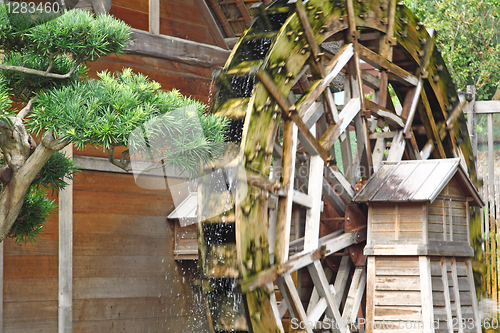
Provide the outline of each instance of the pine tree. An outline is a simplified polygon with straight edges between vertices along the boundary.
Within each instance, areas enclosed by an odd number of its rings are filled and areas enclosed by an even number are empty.
[[[109,15],[94,16],[87,12],[72,10],[61,15],[9,13],[9,6],[0,3],[0,116],[0,148],[3,156],[0,162],[0,241],[7,237],[14,237],[19,242],[33,242],[42,229],[45,220],[54,208],[54,202],[47,198],[45,189],[60,190],[77,169],[74,163],[58,151],[71,143],[80,150],[89,145],[107,150],[110,162],[130,172],[130,160],[125,152],[121,159],[115,159],[114,148],[120,146],[131,147],[138,154],[165,164],[172,164],[181,172],[194,175],[200,164],[218,157],[221,152],[227,120],[204,114],[206,105],[183,96],[176,90],[165,92],[160,90],[160,85],[141,74],[134,74],[129,68],[115,74],[102,72],[97,81],[86,76],[86,63],[110,54],[123,52],[130,38],[130,27]]]

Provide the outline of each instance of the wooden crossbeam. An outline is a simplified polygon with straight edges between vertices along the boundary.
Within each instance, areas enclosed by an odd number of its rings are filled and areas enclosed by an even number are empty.
[[[304,252],[309,252],[316,249],[319,243],[319,237],[320,219],[322,200],[321,202],[322,191],[323,173],[324,161],[318,156],[311,156],[310,160],[309,175],[308,193],[311,198],[312,206],[307,209],[306,216],[304,240]]]
[[[340,307],[331,293],[330,286],[320,261],[316,259],[314,262],[307,266],[309,272],[319,295],[326,301],[327,307],[326,312],[330,319],[335,319],[336,325],[339,329],[341,333],[349,332],[342,317],[339,310]]]
[[[259,78],[269,92],[275,99],[282,109],[286,117],[290,117],[294,122],[297,126],[300,131],[304,136],[305,140],[303,144],[305,143],[309,145],[312,150],[311,154],[320,155],[325,162],[325,163],[329,163],[328,155],[326,151],[320,144],[316,138],[312,135],[308,127],[304,123],[298,112],[293,108],[291,107],[286,99],[275,84],[273,80],[265,70],[261,69],[258,73]]]
[[[351,122],[361,109],[361,104],[359,98],[352,98],[346,105],[342,111],[339,115],[339,123],[330,126],[320,139],[319,141],[324,150],[328,150],[345,130],[346,130]]]
[[[371,114],[375,116],[384,118],[387,123],[391,126],[398,128],[403,128],[405,125],[403,119],[395,113],[365,98],[365,105],[367,109]]]
[[[352,265],[348,256],[344,256],[341,260],[337,274],[335,280],[334,285],[330,285],[330,291],[334,297],[337,304],[341,304],[344,293],[346,287],[350,276],[350,270]],[[317,301],[310,305],[312,306],[307,310],[308,319],[314,323],[317,322],[324,313],[327,307],[326,299],[320,298],[315,287],[312,294],[314,294],[315,290],[318,297]]]
[[[418,101],[419,101],[423,84],[422,78],[419,78],[418,82],[416,87],[410,89],[405,98],[401,117],[405,120],[404,133],[408,133],[411,129],[412,122],[417,109]]]
[[[355,271],[352,278],[351,284],[345,304],[342,315],[344,322],[351,326],[356,322],[358,312],[364,292],[366,284],[366,274],[365,267],[363,266],[361,267],[356,267]]]
[[[372,89],[377,90],[380,88],[380,79],[377,77],[364,70],[362,70],[362,77],[363,83],[367,86]]]
[[[292,278],[290,274],[284,274],[282,279],[281,278],[276,281],[281,294],[283,298],[287,305],[289,311],[292,317],[297,318],[299,322],[307,323],[307,316],[301,302],[300,297],[294,284]],[[304,332],[312,333],[312,329],[307,324]]]
[[[432,150],[435,142],[437,146],[437,150],[440,158],[446,158],[446,153],[445,153],[441,138],[439,134],[438,128],[435,121],[429,101],[426,94],[425,89],[421,89],[421,100],[425,110],[425,114],[421,111],[421,117],[424,116],[428,121],[431,128],[432,132],[428,132],[427,134],[430,140],[430,144],[428,147]]]
[[[329,85],[351,58],[353,54],[353,48],[352,44],[345,44],[337,53],[333,59],[329,62],[325,68],[325,75],[323,79],[318,82],[315,86],[313,90],[308,93],[305,99],[299,101],[296,108],[300,115],[303,111],[303,110],[309,108],[312,103],[318,98]]]
[[[417,86],[418,82],[418,78],[386,59],[360,44],[359,43],[358,47],[360,58],[371,65],[378,69],[384,69],[388,71],[388,75],[392,77],[399,82],[407,86]]]
[[[319,248],[308,253],[302,253],[292,258],[283,264],[276,264],[270,268],[267,269],[260,272],[256,275],[248,278],[241,282],[242,293],[246,293],[266,284],[267,282],[275,280],[278,277],[282,275],[291,273],[309,265],[314,261],[330,255],[366,239],[366,229],[363,229],[339,235],[334,234],[325,236],[319,239]]]
[[[328,202],[335,210],[340,216],[344,216],[345,214],[346,205],[345,204],[340,198],[335,191],[328,182],[324,178],[322,188],[323,186],[323,195]],[[342,192],[341,195],[343,194]]]
[[[303,4],[302,1],[297,1],[296,4],[296,11],[300,21],[304,29],[305,34],[310,47],[314,57],[314,59],[317,59],[318,55],[320,52],[320,50],[310,24],[307,18],[307,15]],[[320,65],[320,69],[322,69],[321,67]]]
[[[327,167],[327,170],[325,170],[325,176],[327,180],[331,182],[334,187],[339,191],[341,197],[345,200],[347,204],[351,202],[355,194],[355,192],[348,180],[338,171],[331,167]]]

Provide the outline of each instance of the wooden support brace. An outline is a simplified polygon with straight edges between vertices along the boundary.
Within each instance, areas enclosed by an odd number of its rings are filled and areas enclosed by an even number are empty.
[[[341,333],[349,332],[342,317],[339,310],[339,306],[332,295],[330,290],[330,286],[327,280],[322,266],[318,259],[311,264],[307,266],[308,269],[314,284],[317,289],[319,295],[326,300],[327,306],[326,312],[330,319],[335,319],[337,328],[338,326]]]
[[[423,332],[430,333],[435,333],[434,322],[433,302],[432,287],[431,272],[430,261],[430,257],[426,256],[420,256],[419,259],[420,283],[421,302],[422,310]]]
[[[331,125],[323,135],[319,141],[324,150],[328,150],[345,130],[347,129],[349,125],[356,115],[360,112],[361,108],[360,98],[352,98],[346,105],[342,111],[339,115],[339,122],[335,125]]]
[[[356,322],[357,316],[366,284],[366,272],[364,266],[356,267],[356,268],[352,278],[351,284],[346,301],[343,312],[342,316],[345,323],[346,323],[352,328]]]
[[[372,115],[384,118],[386,123],[396,128],[404,128],[404,122],[402,118],[395,113],[365,98],[365,105]]]
[[[304,239],[304,253],[309,252],[316,249],[318,247],[320,220],[321,208],[322,202],[321,200],[322,192],[323,172],[324,162],[319,156],[311,156],[310,160],[309,177],[308,192],[312,202],[312,208],[307,209]]]
[[[319,248],[308,253],[301,253],[293,257],[284,264],[276,264],[272,267],[263,271],[259,272],[259,274],[242,281],[241,286],[242,292],[245,293],[249,292],[263,285],[281,275],[288,274],[310,265],[314,261],[335,253],[352,245],[360,242],[366,239],[366,229],[363,229],[339,235],[334,233],[323,237],[319,239]]]
[[[458,323],[462,323],[462,317],[463,319],[461,307],[460,294],[458,280],[458,274],[456,265],[456,260],[453,256],[453,258],[450,258],[451,266],[451,273],[453,286],[453,290],[455,301],[456,317],[458,321]],[[461,325],[458,325],[458,331],[459,333],[463,333],[463,329]]]
[[[447,266],[446,261],[444,257],[441,257],[440,262],[441,272],[441,276],[443,287],[444,300],[445,304],[445,308],[447,319],[446,324],[447,322],[448,333],[453,333],[453,324],[452,326],[453,320],[452,316],[451,305],[449,287],[447,268]]]
[[[298,319],[299,322],[307,323],[307,316],[305,312],[298,293],[292,278],[290,274],[284,274],[282,278],[277,280],[277,284],[279,288],[281,294],[283,298],[287,305],[289,311],[293,317]],[[305,332],[312,333],[312,329],[306,325]]]
[[[466,270],[467,276],[467,281],[469,286],[469,290],[472,304],[473,316],[474,322],[479,323],[481,322],[480,313],[478,308],[476,292],[475,291],[475,287],[472,267],[470,259],[466,258],[465,261]],[[481,325],[474,325],[475,327],[475,332],[477,333],[481,333]]]
[[[296,105],[297,111],[301,114],[303,110],[309,108],[312,103],[318,98],[329,85],[341,70],[353,56],[353,48],[352,44],[345,44],[337,53],[333,59],[329,62],[325,68],[325,75],[324,77],[307,96],[304,100],[300,101],[298,105]]]
[[[274,264],[283,264],[288,260],[290,235],[293,193],[293,183],[295,176],[295,165],[297,145],[297,134],[298,130],[296,125],[289,120],[285,121],[283,137],[282,171],[283,169],[282,179],[282,183],[287,189],[287,196],[279,199],[278,204],[275,245]]]
[[[388,75],[392,77],[399,82],[407,86],[417,86],[418,82],[418,78],[391,62],[384,58],[362,45],[358,43],[359,54],[361,59],[378,69],[384,69],[388,71]]]
[[[298,112],[290,107],[289,103],[283,95],[275,84],[273,80],[268,73],[261,69],[258,73],[259,78],[269,92],[275,99],[282,109],[286,117],[290,117],[295,123],[300,131],[304,136],[305,140],[308,145],[313,151],[309,153],[316,155],[320,155],[327,165],[329,162],[328,155],[324,148],[322,148],[320,144],[316,138],[312,135],[308,127],[304,123]]]

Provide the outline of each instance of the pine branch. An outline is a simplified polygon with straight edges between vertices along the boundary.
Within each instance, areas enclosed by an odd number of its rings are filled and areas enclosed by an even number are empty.
[[[24,118],[31,112],[33,105],[34,100],[36,100],[36,98],[32,98],[22,110],[18,113],[16,117],[19,119],[23,119]]]
[[[108,156],[109,161],[114,165],[126,171],[127,172],[131,171],[132,169],[130,166],[130,160],[125,160],[125,156],[127,155],[127,151],[122,152],[121,159],[119,160],[114,157],[115,156],[114,151],[115,146],[110,146],[110,148],[107,148]]]
[[[32,74],[44,77],[58,79],[66,79],[70,77],[75,71],[81,63],[81,61],[77,61],[75,65],[71,69],[68,73],[64,74],[60,74],[52,73],[45,71],[37,70],[28,68],[21,66],[16,66],[0,64],[0,69],[2,70],[6,70],[20,72],[27,74]],[[48,71],[49,70],[51,66],[49,65]]]

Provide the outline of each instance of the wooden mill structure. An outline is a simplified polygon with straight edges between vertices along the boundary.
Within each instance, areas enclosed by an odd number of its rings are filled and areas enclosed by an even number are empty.
[[[282,319],[286,313],[303,325],[298,329],[310,333],[314,327],[305,324],[333,320],[339,332],[358,331],[357,318],[366,317],[365,302],[373,312],[374,290],[367,288],[366,258],[363,251],[367,237],[368,206],[352,201],[356,194],[385,161],[417,160],[458,158],[474,184],[476,180],[475,163],[462,110],[466,100],[460,100],[436,43],[436,33],[427,29],[403,3],[392,0],[278,0],[269,5],[259,3],[250,7],[254,19],[234,47],[224,67],[218,74],[216,91],[210,112],[230,119],[228,148],[223,160],[203,170],[198,193],[198,240],[203,291],[206,295],[212,330],[216,332],[283,332]],[[345,100],[337,105],[334,98],[335,82],[341,76]],[[430,318],[432,304],[424,301],[418,318]],[[362,61],[379,70],[380,75],[375,76],[362,69]],[[460,301],[455,298],[454,318],[461,318]],[[431,279],[430,266],[422,265],[423,277]],[[392,103],[391,91],[400,102],[401,109]],[[427,326],[414,332],[429,332],[434,330]],[[460,270],[470,267],[462,259]],[[367,87],[374,90],[372,95],[364,94]],[[457,269],[456,262],[443,268]],[[472,193],[462,189],[464,197]],[[367,331],[378,331],[367,326]]]

